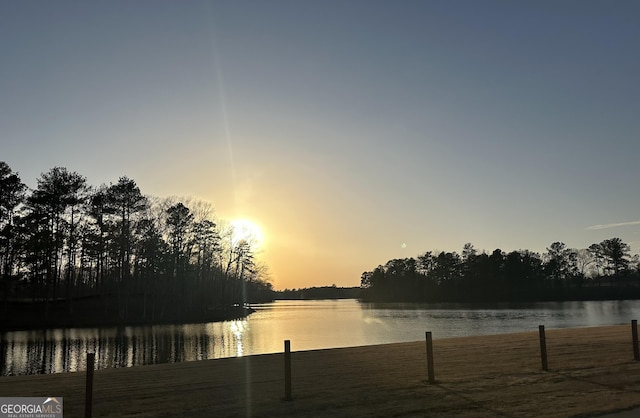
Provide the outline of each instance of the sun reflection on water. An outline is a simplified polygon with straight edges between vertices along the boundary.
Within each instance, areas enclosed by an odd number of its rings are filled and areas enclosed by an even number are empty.
[[[228,322],[229,328],[233,335],[235,339],[236,347],[236,357],[242,357],[244,353],[243,340],[244,333],[246,332],[247,326],[247,322],[244,320],[234,320]]]

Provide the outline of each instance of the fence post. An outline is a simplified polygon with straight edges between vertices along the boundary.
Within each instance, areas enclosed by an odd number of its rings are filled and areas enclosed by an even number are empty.
[[[5,364],[5,357],[4,338],[4,334],[0,332],[0,372],[4,370]]]
[[[92,418],[92,403],[93,383],[94,365],[95,357],[95,353],[87,353],[86,364],[86,378],[85,401],[85,418]]]
[[[290,344],[290,340],[285,340],[284,345],[285,377],[285,393],[284,400],[288,401],[292,401],[292,393],[291,370],[291,357]]]
[[[637,320],[632,320],[631,323],[632,332],[633,348],[634,356],[634,360],[639,361],[640,359],[640,353],[638,337],[637,322]]]
[[[544,371],[548,371],[547,356],[546,344],[545,329],[544,325],[539,325],[540,350],[541,354],[542,368]]]
[[[433,353],[432,338],[432,332],[426,332],[426,342],[427,362],[428,376],[428,380],[430,384],[435,384],[434,369]]]

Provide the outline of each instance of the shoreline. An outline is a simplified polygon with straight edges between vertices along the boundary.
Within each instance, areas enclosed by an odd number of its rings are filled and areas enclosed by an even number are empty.
[[[231,306],[224,308],[210,310],[205,314],[193,314],[173,315],[161,318],[149,317],[135,317],[123,320],[117,319],[116,315],[105,315],[99,311],[93,310],[89,307],[76,308],[74,312],[70,313],[66,311],[66,305],[60,305],[57,310],[52,312],[50,319],[43,320],[42,304],[18,303],[13,302],[12,308],[0,315],[0,333],[20,331],[47,330],[66,328],[96,328],[165,325],[176,325],[198,323],[220,322],[244,318],[256,311],[249,306]]]
[[[629,325],[613,326],[546,330],[549,371],[541,370],[538,332],[531,332],[433,340],[436,384],[428,384],[424,341],[321,350],[297,351],[292,340],[293,402],[283,402],[284,390],[283,353],[94,371],[93,412],[98,417],[241,416],[320,416],[333,417],[370,416],[499,417],[589,417],[640,407],[640,362],[634,361]],[[62,374],[0,377],[0,396],[60,396],[64,398],[65,417],[83,417],[85,372]]]

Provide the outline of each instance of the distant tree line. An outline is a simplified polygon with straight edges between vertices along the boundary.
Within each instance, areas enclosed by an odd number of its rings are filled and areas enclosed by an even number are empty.
[[[640,269],[638,255],[630,256],[630,247],[619,238],[611,238],[583,249],[571,249],[561,242],[553,242],[543,254],[525,250],[518,250],[507,253],[497,249],[490,253],[478,253],[471,243],[465,244],[461,254],[454,252],[427,252],[414,258],[393,259],[371,271],[364,272],[361,277],[362,299],[372,301],[398,301],[471,302],[569,300],[630,299],[640,298]]]
[[[2,324],[20,321],[21,315],[29,320],[47,323],[103,322],[116,323],[190,320],[241,313],[238,308],[247,300],[272,300],[272,289],[266,278],[266,269],[254,260],[255,250],[251,239],[235,239],[231,225],[223,229],[213,221],[211,206],[199,201],[187,202],[156,198],[143,195],[135,181],[127,177],[120,177],[117,183],[95,187],[88,185],[84,176],[57,166],[38,177],[36,189],[30,190],[5,162],[0,162],[0,281]]]
[[[337,287],[335,284],[331,286],[314,287],[294,289],[286,289],[275,292],[275,299],[286,299],[295,300],[300,299],[309,300],[332,299],[358,299],[362,290],[358,287]]]

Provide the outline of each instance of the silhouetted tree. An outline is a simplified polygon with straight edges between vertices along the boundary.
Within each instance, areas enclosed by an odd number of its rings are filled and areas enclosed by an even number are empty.
[[[43,173],[37,181],[37,187],[27,200],[27,205],[31,213],[28,220],[31,250],[40,253],[46,273],[46,297],[47,303],[51,299],[55,305],[58,298],[63,266],[63,256],[66,242],[67,250],[67,280],[71,280],[70,270],[75,267],[71,265],[75,258],[76,234],[76,208],[82,201],[82,192],[86,186],[84,177],[63,167],[55,167],[48,172]],[[71,291],[68,286],[67,292]]]
[[[549,277],[555,280],[563,280],[573,278],[577,274],[576,255],[574,250],[567,248],[565,244],[561,242],[554,242],[547,249],[547,256],[548,258],[546,266]]]
[[[616,276],[628,269],[630,260],[629,259],[630,247],[619,238],[613,238],[602,241],[599,245],[602,252],[602,256],[605,260],[606,270]]]
[[[197,278],[201,281],[213,272],[215,258],[215,254],[220,251],[220,238],[217,232],[216,225],[213,221],[204,218],[202,221],[193,223],[194,246],[196,258],[197,274]]]
[[[23,203],[25,194],[26,186],[21,180],[18,174],[13,172],[7,163],[0,161],[0,278],[1,282],[0,289],[5,303],[13,285],[17,282],[16,271],[18,255],[17,240],[17,232],[15,228],[14,220],[17,208]]]
[[[147,201],[134,181],[123,175],[116,184],[112,184],[106,191],[107,213],[113,214],[116,220],[116,238],[119,263],[119,273],[118,277],[119,281],[123,281],[127,279],[131,273],[130,264],[133,251],[133,224],[136,220],[136,215],[142,212],[147,206]]]
[[[129,279],[131,275],[131,263],[134,247],[134,225],[137,220],[137,215],[141,214],[147,207],[147,200],[141,193],[135,182],[124,175],[116,184],[112,184],[106,191],[107,205],[107,212],[113,215],[115,219],[114,237],[115,249],[117,256],[117,283],[119,308],[118,313],[121,319],[125,319],[127,315],[127,308],[129,304]]]
[[[167,213],[168,214],[166,222],[169,228],[169,240],[172,252],[173,260],[173,276],[178,277],[184,274],[186,265],[190,255],[188,249],[190,245],[188,241],[187,234],[190,230],[194,216],[190,213],[189,209],[180,202],[168,208]]]
[[[594,267],[595,261],[593,256],[589,249],[580,249],[576,251],[576,267],[578,275],[584,278],[594,276],[591,272]]]
[[[170,253],[168,246],[163,240],[153,219],[143,218],[136,224],[136,233],[138,237],[135,264],[135,272],[141,286],[143,296],[142,307],[142,316],[145,320],[148,316],[149,297],[155,292],[159,292],[160,288],[157,282],[162,278],[165,265],[166,254]],[[160,305],[166,302],[164,297],[160,302],[157,297],[153,299],[153,307],[151,310],[154,314]]]
[[[109,215],[107,191],[107,186],[102,186],[97,189],[92,191],[87,200],[86,211],[88,220],[83,237],[83,247],[90,270],[95,271],[90,276],[89,280],[98,288],[103,286],[107,268],[107,252],[113,237],[110,233],[113,229],[109,220]]]
[[[477,255],[477,251],[471,243],[466,243],[463,247],[461,258],[462,262],[465,263]]]

